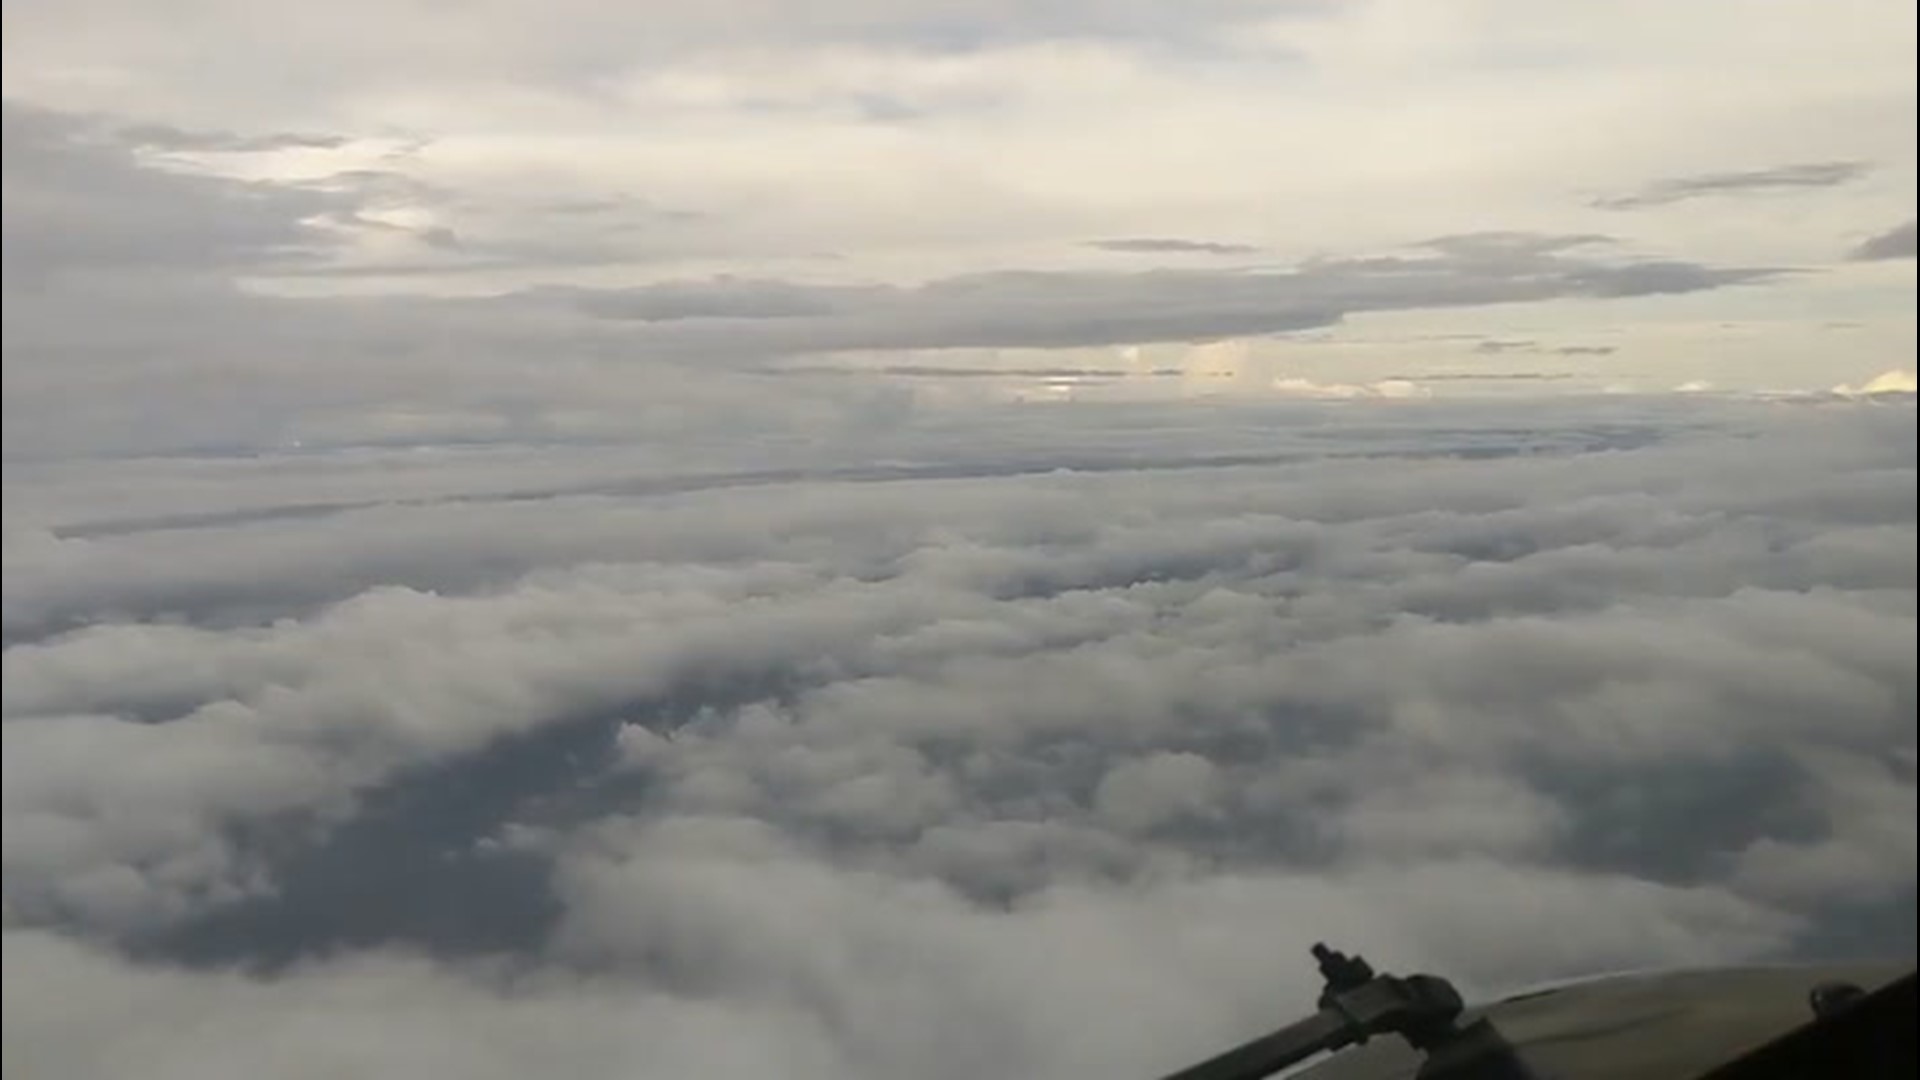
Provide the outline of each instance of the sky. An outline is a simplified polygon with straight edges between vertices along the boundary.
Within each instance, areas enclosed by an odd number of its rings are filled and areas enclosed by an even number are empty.
[[[772,395],[829,404],[869,393],[973,399],[1501,393],[1508,375],[1549,375],[1566,390],[1819,391],[1913,371],[1916,17],[1893,0],[1534,4],[1511,0],[1212,0],[1171,11],[1133,0],[1003,3],[729,0],[712,4],[334,3],[323,11],[199,0],[176,4],[10,0],[5,11],[7,373],[7,455],[514,434],[604,437],[640,407],[763,409]],[[764,372],[809,375],[768,396]],[[191,432],[150,414],[195,415]]]
[[[1530,4],[1504,0],[551,3],[6,0],[0,46],[4,115],[0,778],[3,1071],[68,1077],[497,1076],[1071,1080],[1164,1074],[1311,1008],[1310,944],[1321,939],[1482,994],[1613,970],[1831,959],[1913,961],[1916,867],[1915,13],[1882,0]]]

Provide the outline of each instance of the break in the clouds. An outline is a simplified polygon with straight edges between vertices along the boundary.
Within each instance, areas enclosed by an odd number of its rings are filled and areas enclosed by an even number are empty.
[[[1914,258],[1916,251],[1916,224],[1912,220],[1874,236],[1863,242],[1850,252],[1850,258],[1859,261],[1871,261]]]
[[[1832,187],[1858,179],[1871,171],[1867,163],[1850,161],[1794,164],[1747,170],[1717,172],[1663,179],[1651,182],[1635,192],[1597,199],[1595,205],[1604,209],[1620,210],[1637,209],[1717,196],[1776,193]]]
[[[674,466],[660,448],[489,448],[9,465],[4,690],[8,1066],[77,1074],[164,1069],[259,1071],[288,1059],[377,1074],[424,1061],[494,1076],[538,1066],[577,1075],[1149,1077],[1272,1022],[1276,999],[1307,987],[1298,952],[1319,936],[1362,944],[1396,967],[1439,968],[1481,990],[1598,969],[1808,956],[1910,956],[1914,881],[1914,416],[1910,394],[1763,401],[1621,398],[1566,405],[1004,406],[839,444],[736,447],[734,463]],[[192,1019],[217,1015],[235,1039],[194,1038]]]

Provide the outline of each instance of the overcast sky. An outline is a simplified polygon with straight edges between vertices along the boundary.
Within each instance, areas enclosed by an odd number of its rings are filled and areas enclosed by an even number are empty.
[[[200,442],[449,434],[515,426],[592,433],[633,399],[766,397],[717,373],[795,365],[853,369],[854,383],[781,388],[780,397],[899,385],[917,395],[1146,397],[1339,393],[1410,378],[1422,392],[1488,392],[1461,374],[1553,373],[1567,390],[1824,389],[1911,370],[1914,349],[1915,15],[1893,0],[1646,3],[1491,0],[1216,0],[1173,8],[1124,0],[1032,4],[733,0],[709,4],[336,3],[315,9],[225,2],[9,1],[4,17],[8,453],[161,446],[192,440],[149,415],[161,401],[198,412]],[[967,383],[898,370],[926,364],[1017,374]],[[1043,380],[1017,373],[1041,367],[1118,371],[1106,380]],[[50,432],[47,402],[89,401]],[[283,310],[270,297],[328,298]],[[507,350],[504,371],[475,354]]]
[[[7,0],[4,17],[3,749],[5,1073],[70,1077],[342,1076],[1148,1080],[1311,1005],[1306,945],[1321,938],[1485,992],[1621,968],[1831,958],[1911,960],[1915,946],[1915,14],[1892,0],[1431,0],[506,2]]]

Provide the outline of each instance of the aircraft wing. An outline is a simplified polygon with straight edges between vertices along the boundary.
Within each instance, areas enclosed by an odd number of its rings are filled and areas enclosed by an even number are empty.
[[[1801,966],[1655,973],[1617,976],[1522,994],[1466,1013],[1465,1018],[1486,1015],[1539,1080],[1584,1080],[1613,1076],[1646,1080],[1696,1080],[1739,1062],[1816,1020],[1809,993],[1822,984],[1848,984],[1870,992],[1893,987],[1906,975],[1906,997],[1912,998],[1911,976],[1904,968],[1867,966]],[[1293,1074],[1299,1080],[1384,1080],[1421,1075],[1423,1056],[1401,1039],[1376,1038]],[[1904,1004],[1907,1045],[1912,1047],[1913,1004]],[[1822,1069],[1818,1075],[1852,1075]]]

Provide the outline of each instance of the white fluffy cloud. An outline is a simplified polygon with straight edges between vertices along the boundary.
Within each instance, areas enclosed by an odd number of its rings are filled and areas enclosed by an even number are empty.
[[[1519,406],[1373,402],[1171,410],[1114,405],[1003,409],[782,457],[738,447],[735,470],[689,472],[641,451],[503,450],[10,466],[4,691],[8,1065],[108,1074],[135,1059],[184,1073],[297,1054],[317,1068],[514,1070],[533,1058],[589,1075],[1109,1075],[1168,1067],[1275,1020],[1276,995],[1304,990],[1303,945],[1329,937],[1484,988],[1612,967],[1910,949],[1914,862],[1914,425],[1910,401],[1830,397],[1771,402],[1613,400]],[[254,1034],[228,1044],[180,1038],[181,1018],[218,1015]],[[58,1004],[70,990],[112,1006],[83,1020]],[[422,1024],[474,1033],[428,1041]]]

